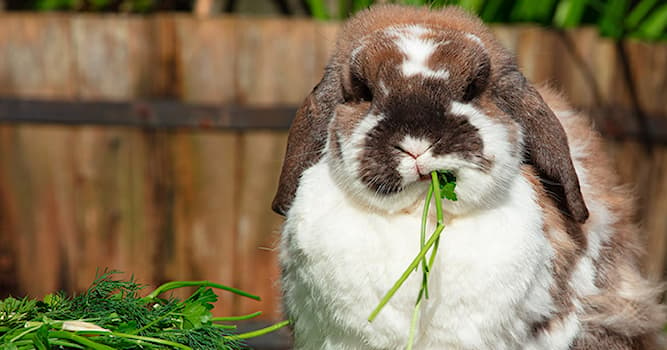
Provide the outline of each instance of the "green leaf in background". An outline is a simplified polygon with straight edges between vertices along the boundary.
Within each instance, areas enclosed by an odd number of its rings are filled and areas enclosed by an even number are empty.
[[[366,9],[372,5],[373,4],[373,0],[354,0],[353,3],[352,10],[353,12],[357,12]]]
[[[330,19],[329,13],[326,5],[325,0],[306,0],[311,12],[313,17],[320,20],[325,20]]]
[[[426,4],[426,0],[403,0],[403,3],[407,5],[422,6]]]
[[[520,22],[525,21],[546,24],[551,20],[552,12],[557,0],[545,0],[541,1],[527,0],[517,0],[511,11],[510,20],[514,22]]]
[[[153,0],[126,0],[120,5],[121,11],[128,12],[144,13],[149,11],[156,6],[155,1]]]
[[[639,37],[647,39],[657,40],[665,36],[664,35],[667,30],[667,4],[664,4],[656,10],[652,12],[650,16],[646,19],[633,35],[639,36]]]
[[[656,4],[658,0],[642,0],[635,6],[627,17],[625,23],[626,29],[632,30],[636,28]]]
[[[79,5],[79,1],[75,0],[38,0],[35,4],[35,9],[41,11],[63,10],[67,10],[72,9]]]
[[[510,21],[510,15],[515,3],[514,1],[492,0],[487,0],[481,11],[478,15],[486,22],[492,23],[495,22],[502,22],[502,23]]]
[[[584,12],[588,3],[588,0],[563,0],[558,3],[554,16],[553,22],[557,27],[566,28],[571,28],[580,25]]]
[[[88,0],[92,9],[95,10],[99,10],[103,9],[109,5],[110,5],[111,1],[112,0]]]
[[[487,0],[484,5],[479,14],[482,19],[487,22],[496,22],[499,16],[500,11],[504,0]]]
[[[457,5],[473,13],[480,13],[481,10],[485,3],[485,0],[462,0],[458,1]]]
[[[627,12],[630,4],[629,0],[609,0],[603,4],[601,16],[598,23],[600,32],[603,36],[607,36],[618,39],[622,37],[624,33],[624,27],[625,15]]]

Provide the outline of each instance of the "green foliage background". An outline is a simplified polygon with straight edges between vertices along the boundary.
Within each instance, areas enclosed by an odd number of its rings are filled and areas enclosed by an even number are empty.
[[[557,28],[571,28],[586,25],[594,25],[598,27],[601,35],[619,39],[629,37],[651,40],[667,40],[667,2],[658,0],[644,0],[638,1],[622,0],[459,0],[398,0],[390,2],[413,5],[428,6],[436,8],[448,5],[458,5],[480,16],[487,23],[534,23]],[[321,19],[343,18],[373,4],[375,0],[339,0],[338,11],[331,11],[327,4],[327,0],[307,0],[314,17]]]
[[[242,2],[252,2],[258,6],[272,6],[284,14],[304,13],[321,20],[341,20],[377,2],[384,2],[431,7],[436,8],[448,5],[458,5],[478,15],[485,21],[491,23],[534,23],[555,28],[570,28],[587,25],[597,26],[601,35],[618,39],[625,38],[637,38],[650,41],[667,40],[667,1],[663,0],[383,0],[222,0],[223,8],[228,12],[234,12]],[[28,0],[18,2],[20,9],[47,11],[55,10],[123,12],[146,13],[163,10],[191,10],[195,0]],[[7,0],[10,10],[14,1]]]

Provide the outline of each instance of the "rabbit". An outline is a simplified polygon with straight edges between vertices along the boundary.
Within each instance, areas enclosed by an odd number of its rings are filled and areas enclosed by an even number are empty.
[[[630,191],[619,182],[590,121],[549,88],[532,86],[519,70],[513,56],[499,44],[480,20],[455,6],[437,10],[383,4],[358,13],[344,25],[322,79],[302,104],[290,129],[284,162],[272,208],[286,217],[282,230],[279,256],[284,311],[291,320],[295,349],[405,349],[408,339],[410,323],[423,274],[413,273],[372,323],[366,318],[420,250],[419,227],[431,171],[446,170],[455,175],[457,201],[443,200],[445,226],[429,281],[430,296],[422,303],[416,327],[414,349],[595,349],[616,350],[657,348],[659,331],[665,319],[665,309],[656,301],[663,288],[641,277],[639,264],[641,251]],[[435,209],[427,213],[430,230],[436,226]]]

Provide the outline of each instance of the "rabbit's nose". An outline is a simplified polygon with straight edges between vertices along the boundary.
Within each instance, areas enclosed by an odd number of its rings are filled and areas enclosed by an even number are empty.
[[[425,153],[432,147],[434,143],[425,139],[411,136],[406,136],[399,144],[394,147],[401,151],[409,155],[413,158],[416,159]]]

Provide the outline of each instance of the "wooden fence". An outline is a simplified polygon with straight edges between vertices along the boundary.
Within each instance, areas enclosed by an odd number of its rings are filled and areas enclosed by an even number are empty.
[[[241,288],[263,297],[262,303],[226,295],[217,309],[219,314],[240,314],[262,309],[268,319],[280,319],[277,284],[276,244],[281,218],[269,211],[286,142],[286,130],[259,130],[247,125],[242,129],[161,128],[138,126],[68,125],[21,123],[0,123],[0,293],[38,296],[60,289],[71,291],[84,290],[99,268],[112,268],[132,273],[139,281],[153,285],[172,279],[207,279]],[[338,24],[264,18],[221,18],[199,19],[184,15],[131,16],[0,14],[0,98],[25,98],[49,101],[120,101],[167,99],[196,104],[253,106],[298,105],[320,76],[333,44]],[[646,271],[655,280],[664,277],[667,247],[667,46],[629,42],[619,47],[588,29],[559,33],[532,27],[495,27],[500,40],[518,53],[524,72],[534,81],[547,81],[562,88],[576,105],[590,112],[609,140],[609,150],[615,155],[622,178],[636,185],[641,205],[640,215],[648,248]],[[649,153],[644,144],[647,132],[657,141]]]

